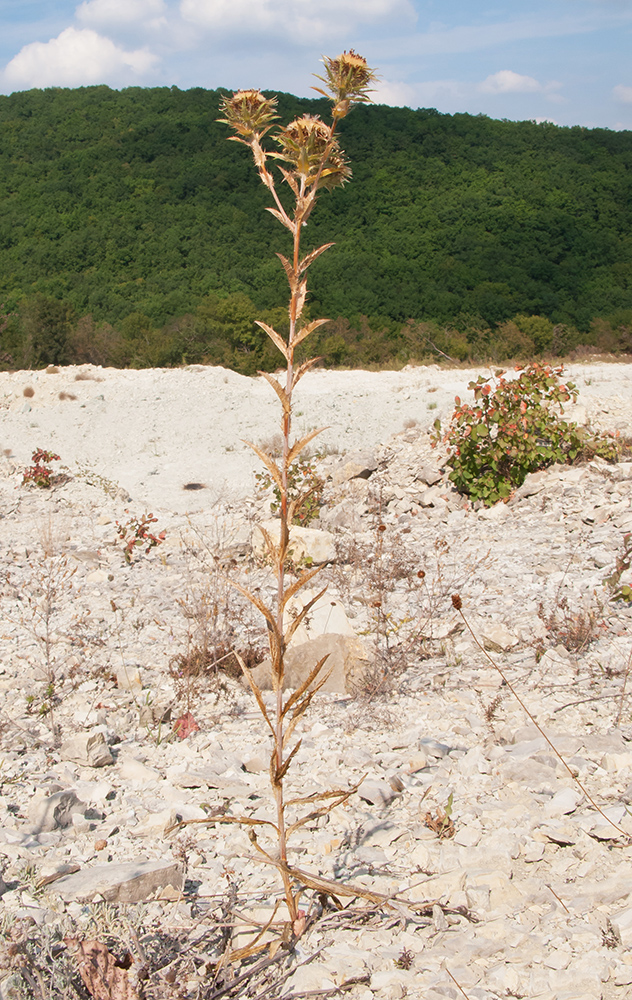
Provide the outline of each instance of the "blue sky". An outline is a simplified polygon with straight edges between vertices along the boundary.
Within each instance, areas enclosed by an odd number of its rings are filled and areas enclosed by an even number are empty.
[[[487,5],[468,0],[84,0],[78,3],[66,0],[0,0],[0,93],[50,86],[76,86],[104,83],[113,87],[166,85],[240,88],[253,86],[308,95],[322,54],[333,55],[351,46],[379,70],[381,80],[374,99],[382,103],[436,108],[444,112],[483,113],[495,118],[550,120],[559,124],[632,129],[632,0],[498,0]]]

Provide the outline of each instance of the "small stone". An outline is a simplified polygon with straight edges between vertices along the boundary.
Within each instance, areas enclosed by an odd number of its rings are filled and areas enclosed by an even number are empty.
[[[531,844],[527,845],[524,851],[523,858],[526,863],[536,863],[542,860],[544,856],[545,847],[544,844],[532,842]]]
[[[558,816],[573,813],[582,800],[583,796],[578,790],[570,787],[566,787],[555,793],[553,797],[545,806],[544,811],[547,816]]]
[[[518,644],[518,639],[511,631],[501,624],[490,624],[482,628],[481,633],[484,649],[495,652],[502,652],[507,651]]]
[[[130,665],[126,665],[116,670],[117,687],[121,690],[138,691],[142,689],[142,681],[140,671],[137,667]]]
[[[52,794],[46,797],[38,797],[32,800],[29,806],[28,814],[32,824],[32,832],[36,834],[50,832],[68,827],[72,825],[74,814],[83,815],[85,804],[79,801],[74,791],[70,790],[63,790]]]
[[[358,788],[358,796],[373,805],[380,807],[388,805],[395,797],[397,793],[391,786],[389,782],[377,779],[366,778]]]
[[[125,758],[120,766],[120,777],[128,780],[144,782],[154,781],[160,778],[160,774],[157,770],[146,765],[141,761],[132,757]]]
[[[64,742],[60,751],[61,759],[71,761],[86,766],[97,768],[105,766],[113,763],[113,757],[102,732],[97,732],[82,734]]]

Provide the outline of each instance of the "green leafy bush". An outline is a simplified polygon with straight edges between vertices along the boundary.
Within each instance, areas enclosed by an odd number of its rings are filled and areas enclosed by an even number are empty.
[[[577,399],[578,390],[574,384],[561,382],[564,369],[533,363],[523,368],[516,366],[516,378],[507,379],[505,371],[499,369],[491,380],[481,376],[467,386],[474,391],[474,404],[462,402],[458,396],[449,429],[442,436],[440,420],[435,421],[435,442],[443,438],[450,448],[451,479],[459,491],[488,506],[505,499],[523,483],[528,473],[541,469],[555,462],[566,463],[598,456],[613,462],[618,458],[617,442],[611,437],[599,437],[573,423],[562,420],[563,404]]]

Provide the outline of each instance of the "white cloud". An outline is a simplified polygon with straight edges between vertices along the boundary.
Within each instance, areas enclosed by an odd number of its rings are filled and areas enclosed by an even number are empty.
[[[618,85],[613,88],[613,94],[618,101],[625,103],[632,103],[632,87],[630,86]]]
[[[316,36],[338,35],[359,23],[370,23],[403,15],[409,18],[416,17],[411,0],[321,0],[317,5],[311,0],[180,0],[180,13],[184,20],[219,32],[238,29],[243,33],[275,32],[290,36],[294,42],[313,42]]]
[[[167,9],[164,0],[86,0],[76,8],[76,15],[78,20],[86,24],[97,26],[117,26],[139,22],[151,22],[160,19]]]
[[[510,70],[503,70],[489,76],[479,84],[478,88],[481,92],[493,94],[518,93],[533,93],[540,92],[544,89],[540,83],[534,78],[526,75],[522,75]]]
[[[7,65],[4,76],[7,83],[15,87],[77,86],[133,79],[149,72],[157,61],[157,57],[146,49],[126,51],[107,38],[89,29],[77,29],[69,26],[59,36],[46,43],[36,42],[26,45]]]
[[[391,106],[400,107],[404,106],[413,107],[418,107],[417,92],[418,88],[412,86],[401,82],[384,80],[382,78],[376,85],[371,94],[372,101],[377,104],[385,104]]]

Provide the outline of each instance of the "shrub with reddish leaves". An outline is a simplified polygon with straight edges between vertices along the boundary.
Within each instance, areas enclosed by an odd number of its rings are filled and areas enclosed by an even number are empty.
[[[504,370],[497,371],[493,379],[479,378],[467,386],[474,391],[474,403],[466,403],[457,398],[449,429],[442,435],[440,420],[435,420],[435,443],[442,439],[449,445],[450,478],[459,491],[488,506],[505,499],[523,483],[528,473],[541,469],[555,462],[568,463],[597,456],[613,462],[619,457],[616,441],[611,437],[598,437],[574,423],[562,420],[563,404],[577,399],[578,390],[574,384],[561,382],[564,369],[533,363],[523,368],[516,366],[516,377],[508,379]]]
[[[124,525],[116,520],[117,532],[124,544],[123,551],[125,560],[128,564],[132,564],[134,551],[137,546],[146,546],[145,553],[149,553],[151,549],[163,543],[166,536],[165,529],[156,535],[149,530],[150,526],[158,520],[151,514],[145,514],[142,518],[132,517]]]
[[[41,449],[37,449],[32,454],[32,466],[24,470],[22,482],[23,485],[33,485],[43,488],[50,488],[53,471],[48,463],[55,461],[60,461],[60,456],[49,451]]]

